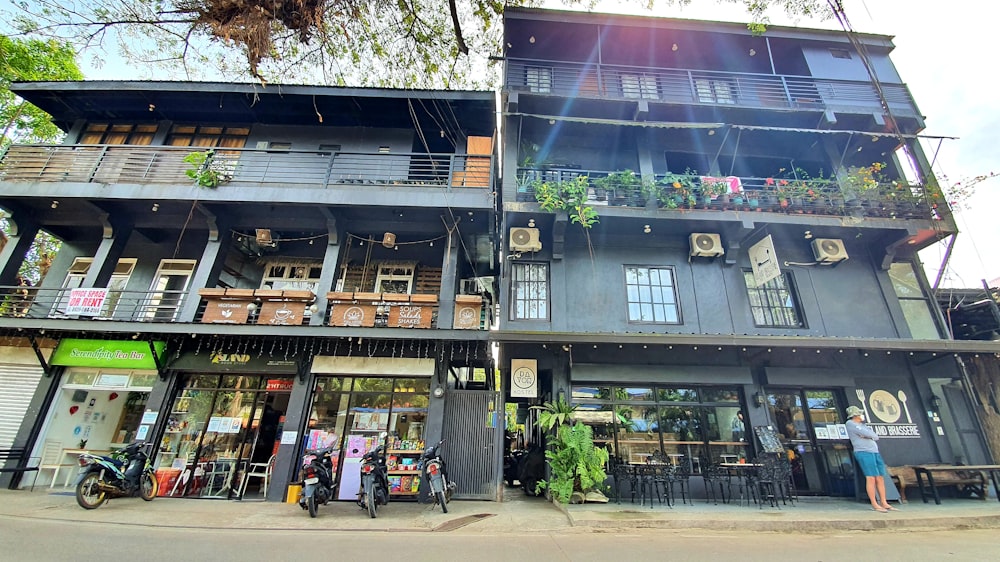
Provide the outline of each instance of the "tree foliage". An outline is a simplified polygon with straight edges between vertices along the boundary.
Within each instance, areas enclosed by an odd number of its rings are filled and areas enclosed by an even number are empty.
[[[49,116],[33,105],[17,97],[10,89],[11,82],[49,80],[80,80],[84,78],[76,63],[73,50],[68,44],[52,40],[29,39],[25,40],[0,36],[0,124],[3,128],[0,137],[0,149],[13,142],[55,142],[61,138],[62,133],[51,121]]]
[[[494,87],[495,75],[488,71],[490,56],[501,55],[501,23],[503,11],[507,6],[593,7],[595,0],[294,0],[76,0],[19,0],[7,21],[13,22],[19,32],[71,40],[80,50],[89,49],[100,60],[110,47],[147,68],[159,66],[182,70],[189,80],[210,73],[230,78],[253,76],[263,80],[370,86],[394,86],[424,88]],[[720,3],[743,4],[756,32],[768,22],[767,11],[778,9],[791,14],[809,16],[830,12],[824,0],[713,0]],[[688,5],[692,0],[623,0],[624,4],[640,7],[658,15],[666,15],[664,8]]]

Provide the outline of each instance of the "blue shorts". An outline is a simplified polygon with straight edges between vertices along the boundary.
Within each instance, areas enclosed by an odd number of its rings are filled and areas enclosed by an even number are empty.
[[[886,476],[886,470],[884,461],[879,453],[875,452],[856,452],[854,454],[855,458],[860,466],[863,474],[868,477]]]

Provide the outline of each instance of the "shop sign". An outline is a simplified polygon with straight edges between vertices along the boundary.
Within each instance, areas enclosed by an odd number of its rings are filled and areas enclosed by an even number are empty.
[[[758,287],[769,281],[781,276],[781,274],[771,235],[768,235],[748,249],[748,256],[750,259],[753,276],[755,282]]]
[[[73,367],[91,367],[156,370],[157,366],[147,341],[103,340],[94,340],[67,338],[62,340],[50,358],[50,364]],[[161,341],[153,343],[157,356],[162,356],[167,343]]]
[[[430,328],[433,307],[409,305],[400,305],[390,307],[388,323],[388,327],[419,328]]]
[[[305,303],[292,301],[266,301],[262,303],[260,315],[258,317],[257,324],[280,325],[301,325],[305,309]]]
[[[857,395],[862,403],[862,408],[865,412],[865,423],[881,438],[921,438],[920,432],[909,409],[907,395],[903,389],[877,389],[869,391],[866,396],[865,391],[861,389],[856,389]]]
[[[538,381],[537,372],[537,361],[533,359],[511,359],[511,376],[510,393],[511,397],[537,398],[537,385]]]
[[[266,385],[266,391],[291,391],[293,388],[294,380],[289,378],[283,378],[281,379],[268,379]]]
[[[103,308],[108,292],[108,288],[90,288],[82,289],[78,288],[70,290],[69,300],[66,306],[65,312],[69,315],[99,316]]]
[[[293,358],[286,359],[284,353],[276,353],[273,357],[266,353],[261,354],[212,352],[195,353],[191,352],[182,355],[171,364],[171,368],[187,371],[250,373],[256,372],[272,374],[296,374],[299,362]]]
[[[248,301],[234,300],[224,300],[205,298],[206,305],[204,313],[202,317],[202,323],[220,323],[243,324],[247,322],[249,315],[249,311],[247,308]]]
[[[330,325],[334,326],[355,327],[371,327],[375,326],[376,307],[372,305],[344,303],[336,303],[331,307],[330,320]]]

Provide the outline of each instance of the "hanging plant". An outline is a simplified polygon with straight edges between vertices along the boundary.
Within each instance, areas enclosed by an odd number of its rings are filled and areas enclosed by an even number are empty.
[[[225,181],[231,178],[225,171],[223,163],[214,159],[215,154],[213,150],[209,150],[202,152],[193,152],[189,154],[184,158],[184,162],[189,164],[190,168],[185,170],[185,174],[196,182],[200,187],[215,188]]]

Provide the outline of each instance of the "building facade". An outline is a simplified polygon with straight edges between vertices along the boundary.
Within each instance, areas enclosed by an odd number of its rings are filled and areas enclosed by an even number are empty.
[[[482,456],[503,433],[480,423],[497,398],[488,341],[495,269],[495,95],[490,92],[443,92],[199,83],[87,82],[15,84],[16,94],[48,111],[68,135],[61,145],[12,145],[0,157],[0,202],[17,228],[0,255],[0,283],[4,291],[0,397],[22,414],[3,418],[3,446],[27,445],[43,465],[38,484],[68,485],[79,450],[110,451],[139,439],[153,445],[161,495],[283,500],[305,449],[336,446],[340,500],[356,498],[360,455],[387,438],[394,495],[416,497],[421,486],[414,462],[424,444],[454,435],[445,452],[476,467],[475,474],[454,474],[467,498],[495,498],[499,477],[492,456]],[[16,272],[39,229],[56,235],[63,243],[41,284],[20,283]],[[242,477],[251,472],[269,472],[268,482]]]
[[[600,444],[620,463],[641,463],[657,452],[697,475],[709,464],[751,457],[773,448],[789,457],[798,493],[854,497],[857,493],[843,409],[860,404],[884,439],[880,445],[889,465],[959,460],[972,463],[992,460],[962,387],[948,416],[932,399],[936,388],[962,378],[957,357],[966,352],[996,350],[995,343],[950,340],[917,258],[917,251],[957,232],[917,138],[924,118],[890,61],[890,37],[771,26],[763,37],[750,34],[744,25],[526,9],[507,9],[504,44],[502,218],[503,247],[499,317],[500,365],[515,396],[524,380],[538,380],[538,400],[564,398],[578,407]]]

